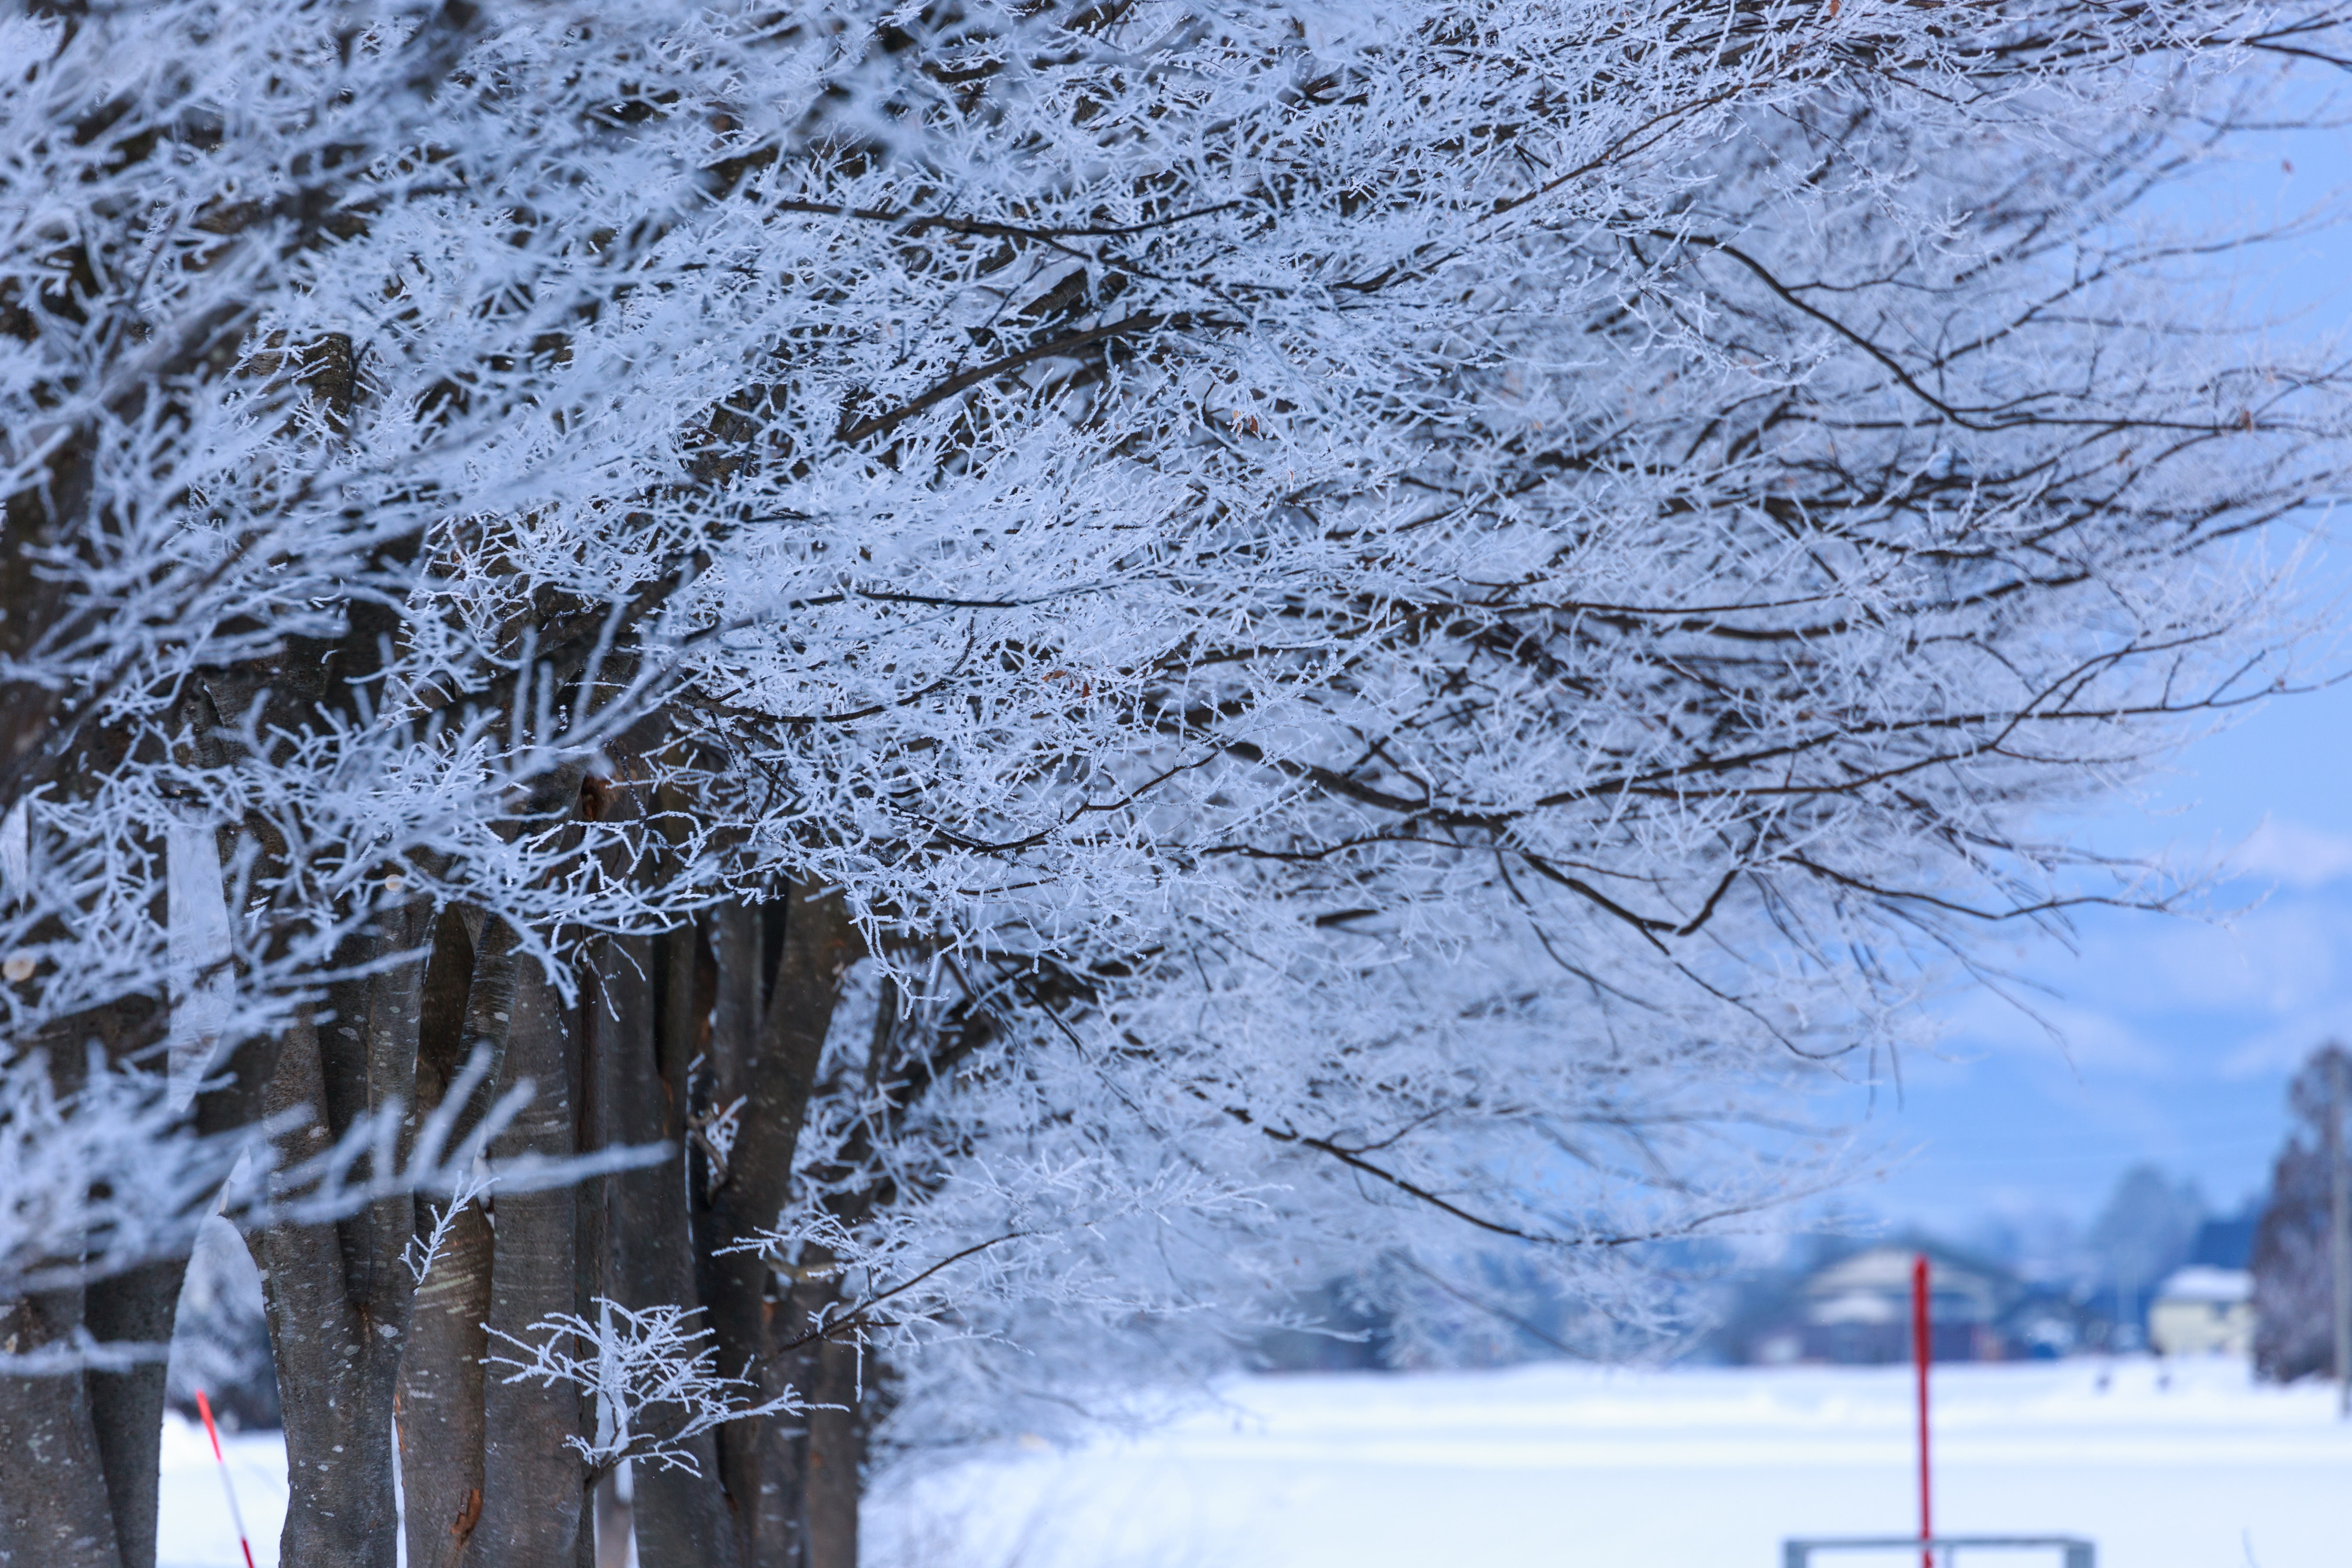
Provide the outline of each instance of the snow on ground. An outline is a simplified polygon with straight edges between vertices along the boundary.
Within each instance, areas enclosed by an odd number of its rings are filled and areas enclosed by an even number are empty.
[[[1914,1526],[1908,1373],[1902,1368],[1623,1370],[1542,1365],[1481,1373],[1256,1377],[1226,1385],[1222,1405],[1150,1435],[1060,1454],[1032,1444],[889,1487],[868,1510],[869,1561],[880,1568],[1780,1568],[1780,1541],[1796,1535],[1905,1533]],[[2160,1369],[2144,1359],[1937,1369],[1937,1522],[1953,1532],[2077,1533],[2097,1540],[2100,1568],[2342,1568],[2352,1562],[2352,1429],[2336,1422],[2329,1389],[2255,1387],[2241,1363],[2216,1360]],[[163,1562],[174,1568],[229,1568],[237,1562],[217,1476],[200,1431],[175,1424],[165,1438]],[[282,1449],[273,1434],[230,1438],[236,1479],[262,1568],[271,1568],[284,1499]],[[1964,1568],[2042,1568],[2053,1556],[2002,1553],[1961,1559]],[[1822,1558],[1822,1568],[1889,1568],[1916,1556],[1882,1553]]]
[[[1229,1386],[1226,1410],[1194,1416],[1148,1438],[963,1467],[909,1485],[873,1514],[877,1568],[1777,1568],[1788,1535],[1903,1534],[1916,1528],[1908,1372],[1902,1368],[1629,1371],[1544,1365],[1475,1374],[1255,1378]],[[2078,1533],[2096,1539],[2102,1568],[2342,1568],[2352,1562],[2352,1433],[2335,1421],[2330,1390],[2255,1388],[2242,1363],[2215,1361],[2174,1368],[2166,1385],[2151,1362],[2122,1363],[2101,1390],[2099,1363],[1945,1367],[1937,1371],[1937,1523],[1952,1532]],[[1985,1568],[2042,1568],[2055,1553],[1962,1555]],[[1825,1568],[1886,1568],[1916,1553],[1825,1556]]]
[[[168,1414],[163,1436],[158,1568],[243,1568],[236,1537],[218,1466],[201,1424]],[[222,1434],[223,1447],[238,1505],[250,1533],[257,1568],[277,1568],[278,1533],[283,1523],[287,1496],[284,1446],[280,1433]]]

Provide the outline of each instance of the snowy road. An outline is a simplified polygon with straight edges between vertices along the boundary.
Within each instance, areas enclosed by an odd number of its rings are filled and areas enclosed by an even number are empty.
[[[1616,1372],[1553,1365],[1473,1374],[1256,1378],[1230,1386],[1226,1409],[1193,1415],[1147,1439],[1104,1443],[1078,1454],[1022,1453],[932,1476],[887,1496],[870,1510],[871,1559],[878,1568],[1774,1568],[1787,1534],[1901,1533],[1913,1522],[1906,1381],[1901,1369]],[[2342,1568],[2352,1562],[2352,1433],[2335,1422],[2326,1389],[2254,1389],[2235,1363],[2184,1365],[2162,1386],[2149,1363],[2126,1363],[2102,1392],[2095,1363],[1947,1368],[1938,1371],[1938,1524],[1956,1532],[2080,1532],[2099,1542],[2101,1568]],[[166,1437],[165,1562],[192,1568],[226,1568],[236,1559],[202,1436],[179,1431]],[[237,1438],[240,1488],[250,1522],[274,1535],[283,1491],[274,1439]],[[1889,1568],[1902,1554],[1835,1558],[1829,1568]],[[2041,1568],[2042,1557],[1979,1557],[1985,1568]]]

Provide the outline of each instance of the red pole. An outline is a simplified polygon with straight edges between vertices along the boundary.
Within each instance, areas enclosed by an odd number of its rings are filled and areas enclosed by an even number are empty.
[[[1916,1255],[1912,1273],[1912,1336],[1916,1373],[1918,1468],[1919,1533],[1923,1543],[1932,1538],[1929,1430],[1929,1373],[1932,1358],[1929,1262],[1925,1254]],[[1920,1568],[1934,1568],[1932,1551],[1923,1545]]]
[[[194,1391],[196,1404],[219,1468],[232,1520],[247,1568],[255,1568],[255,1561],[236,1502],[230,1477],[208,1399],[202,1388]]]

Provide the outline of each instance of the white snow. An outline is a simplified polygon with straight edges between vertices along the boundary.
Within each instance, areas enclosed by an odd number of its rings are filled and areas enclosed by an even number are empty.
[[[1916,1528],[1908,1372],[1903,1368],[1630,1371],[1547,1365],[1475,1374],[1254,1378],[1226,1389],[1228,1406],[1140,1440],[966,1466],[909,1485],[872,1513],[877,1568],[1778,1568],[1780,1541],[1791,1535],[1905,1534]],[[2101,1568],[2339,1568],[2352,1561],[2352,1429],[2335,1422],[2329,1389],[2254,1387],[2242,1362],[2217,1360],[2175,1365],[2165,1386],[2150,1360],[2120,1363],[2102,1391],[2103,1363],[2083,1361],[1937,1370],[1937,1524],[1954,1533],[2070,1533],[2095,1538]],[[1963,1554],[1965,1568],[2042,1568],[2053,1553]],[[1826,1568],[1880,1568],[1917,1556],[1886,1552],[1821,1558]]]
[[[2252,1276],[2249,1270],[2192,1266],[2178,1269],[2164,1281],[2157,1293],[2159,1300],[2230,1304],[2250,1301],[2253,1290]]]
[[[244,1568],[218,1465],[201,1425],[173,1414],[167,1415],[163,1436],[158,1568]],[[222,1434],[223,1447],[238,1504],[251,1538],[257,1568],[275,1568],[287,1498],[285,1452],[281,1435],[274,1430],[245,1434]]]
[[[1813,1368],[1643,1371],[1542,1365],[1481,1373],[1256,1377],[1226,1385],[1222,1405],[1151,1434],[1063,1454],[1030,1443],[891,1487],[868,1508],[868,1561],[877,1568],[1777,1568],[1787,1535],[1903,1534],[1915,1526],[1907,1370]],[[1937,1373],[1937,1523],[1954,1533],[2082,1533],[2098,1542],[2100,1568],[2336,1568],[2352,1560],[2352,1428],[2336,1421],[2328,1388],[2260,1388],[2230,1359],[2158,1365],[2143,1360],[1942,1367]],[[165,1440],[163,1561],[173,1568],[230,1568],[238,1559],[203,1434],[175,1423]],[[240,1494],[263,1568],[272,1565],[283,1504],[282,1452],[273,1434],[230,1439]],[[1962,1568],[2042,1568],[2055,1554],[1964,1555]],[[1889,1568],[1916,1556],[1878,1552],[1822,1559],[1824,1568]]]

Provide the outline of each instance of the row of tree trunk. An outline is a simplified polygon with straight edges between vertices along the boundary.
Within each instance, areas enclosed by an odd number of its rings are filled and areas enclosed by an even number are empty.
[[[618,1563],[622,1535],[632,1531],[643,1568],[854,1568],[864,1425],[858,1346],[807,1332],[838,1285],[782,1276],[761,1253],[729,1249],[774,1226],[790,1193],[798,1139],[857,939],[837,900],[796,890],[775,901],[730,903],[663,936],[596,939],[582,948],[574,1005],[497,919],[415,900],[380,921],[353,959],[413,955],[332,991],[309,1019],[273,1042],[260,1086],[232,1084],[207,1096],[200,1118],[300,1110],[299,1154],[386,1104],[406,1104],[409,1130],[461,1087],[468,1056],[487,1049],[490,1069],[461,1112],[460,1131],[509,1087],[529,1081],[533,1098],[490,1143],[493,1159],[658,1146],[659,1162],[541,1191],[497,1192],[460,1213],[420,1286],[406,1258],[434,1219],[432,1194],[387,1196],[334,1223],[272,1226],[248,1237],[262,1274],[284,1413],[289,1496],[280,1561],[305,1568],[393,1568],[402,1522],[414,1568],[568,1568]],[[0,1379],[0,1561],[10,1568],[149,1568],[154,1563],[163,1365],[155,1360],[128,1370]],[[674,1302],[701,1309],[723,1373],[751,1380],[754,1403],[793,1387],[816,1407],[799,1418],[736,1421],[698,1440],[694,1469],[637,1466],[630,1509],[564,1440],[593,1431],[593,1403],[565,1384],[501,1379],[491,1333],[532,1339],[531,1324],[561,1312],[594,1320],[597,1296],[633,1309]],[[1,1332],[20,1352],[74,1336],[167,1344],[184,1263],[170,1261],[9,1305]],[[573,777],[583,814],[643,813],[642,785]]]

